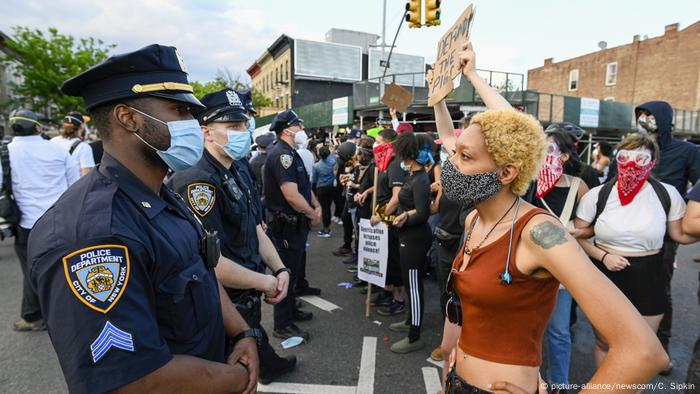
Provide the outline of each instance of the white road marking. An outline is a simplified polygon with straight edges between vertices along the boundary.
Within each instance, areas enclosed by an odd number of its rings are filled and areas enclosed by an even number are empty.
[[[359,377],[357,386],[342,386],[313,384],[283,383],[274,382],[268,385],[258,384],[258,391],[268,393],[312,394],[373,394],[376,363],[376,355],[377,337],[363,337],[363,343],[361,357]]]
[[[316,307],[325,311],[330,312],[337,309],[342,309],[342,308],[328,301],[317,296],[302,296],[297,298],[299,298],[308,303]]]
[[[333,394],[356,394],[356,386],[343,386],[323,385],[309,384],[287,383],[281,383],[273,382],[268,385],[258,384],[258,392],[275,393],[311,394],[324,394],[328,393]]]
[[[444,365],[443,362],[439,362],[434,360],[429,357],[426,361],[436,366],[441,369],[442,369]]]
[[[363,342],[357,391],[355,392],[358,394],[372,394],[374,388],[376,361],[376,357],[377,337],[364,337]]]
[[[437,369],[432,367],[423,367],[422,369],[424,384],[425,382],[426,392],[428,394],[436,394],[442,389],[440,377]]]

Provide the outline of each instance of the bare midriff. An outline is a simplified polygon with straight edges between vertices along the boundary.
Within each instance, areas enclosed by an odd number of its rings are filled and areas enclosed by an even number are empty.
[[[489,391],[488,385],[502,381],[508,382],[518,386],[530,393],[536,393],[538,390],[539,374],[539,367],[531,366],[512,365],[493,362],[481,359],[468,355],[457,346],[455,370],[458,376],[468,383],[483,390]]]

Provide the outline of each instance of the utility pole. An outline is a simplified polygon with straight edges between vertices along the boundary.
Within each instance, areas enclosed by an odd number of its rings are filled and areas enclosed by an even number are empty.
[[[386,20],[387,4],[387,0],[383,0],[383,14],[382,33],[381,56],[381,60],[385,61],[386,35]],[[384,83],[384,78],[382,77],[379,81],[379,98],[383,97],[385,88]],[[379,119],[383,119],[383,110],[380,110],[379,115]]]

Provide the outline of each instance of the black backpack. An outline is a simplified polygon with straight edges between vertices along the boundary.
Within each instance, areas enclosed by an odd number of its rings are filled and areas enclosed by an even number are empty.
[[[613,189],[617,180],[617,175],[604,183],[599,194],[596,209],[596,213],[591,225],[595,224],[597,220],[604,210],[609,196]],[[648,181],[654,190],[660,201],[667,217],[670,211],[671,203],[670,195],[664,186],[659,181],[652,177],[648,177]]]
[[[2,190],[0,193],[0,217],[4,218],[6,222],[14,226],[19,225],[21,214],[13,195],[12,190],[11,167],[9,156],[8,141],[2,141],[0,148],[0,161],[2,164],[3,179]]]

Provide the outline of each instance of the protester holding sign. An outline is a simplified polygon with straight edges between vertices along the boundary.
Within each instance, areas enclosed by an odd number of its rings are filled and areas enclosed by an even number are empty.
[[[542,127],[533,117],[518,112],[477,74],[472,46],[467,41],[455,58],[456,65],[473,86],[489,110],[473,117],[471,125],[456,139],[446,104],[441,99],[434,108],[441,140],[451,157],[445,164],[440,178],[446,196],[465,205],[473,204],[476,210],[467,217],[464,246],[454,263],[448,286],[450,297],[447,307],[448,314],[442,348],[455,348],[447,382],[447,393],[468,390],[474,393],[489,391],[520,393],[537,393],[544,330],[555,304],[559,281],[565,286],[587,315],[593,325],[611,344],[608,356],[590,381],[594,384],[609,383],[631,384],[645,383],[666,366],[669,361],[654,334],[636,310],[590,261],[578,244],[554,216],[525,202],[521,198],[538,171],[543,158],[546,144]]]
[[[399,203],[398,214],[392,223],[398,230],[400,263],[408,301],[410,307],[407,319],[389,326],[392,331],[408,332],[408,336],[391,346],[391,351],[398,353],[407,353],[423,348],[424,344],[420,339],[420,331],[423,315],[424,299],[423,278],[426,267],[426,255],[431,246],[432,236],[429,224],[431,194],[429,177],[424,168],[434,164],[432,153],[432,140],[428,135],[408,132],[399,136],[394,146],[402,168],[407,174],[398,196]]]

